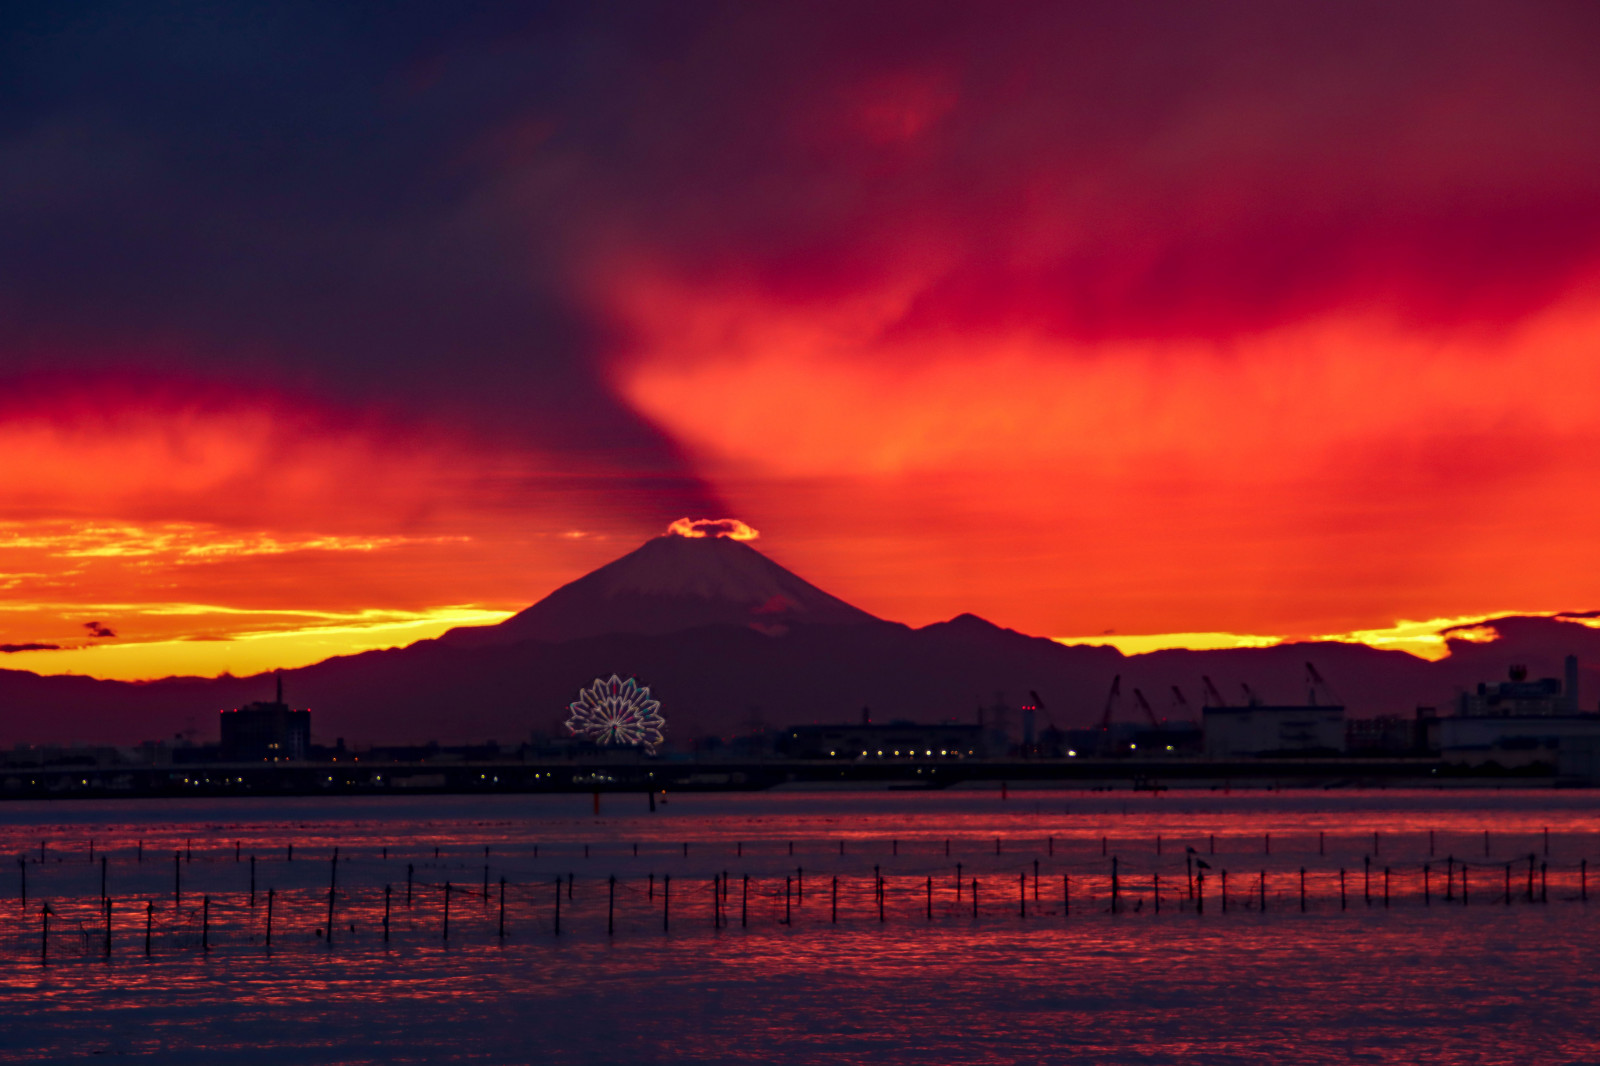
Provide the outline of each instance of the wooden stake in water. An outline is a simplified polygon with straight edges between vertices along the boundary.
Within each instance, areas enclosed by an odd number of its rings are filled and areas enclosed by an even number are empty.
[[[1510,906],[1512,893],[1511,883],[1512,879],[1512,867],[1510,863],[1505,863],[1505,872],[1504,905]]]
[[[1364,867],[1363,871],[1364,879],[1363,888],[1365,905],[1370,907],[1371,903],[1370,882],[1370,874],[1371,860],[1370,856],[1363,856]]]
[[[448,880],[444,886],[443,908],[442,939],[447,942],[449,938],[449,920],[452,885]]]
[[[791,878],[786,875],[785,882],[785,916],[782,924],[788,925],[792,925],[791,904]]]
[[[272,940],[273,912],[274,908],[275,890],[269,887],[267,894],[266,923],[265,936],[265,947],[270,949]]]
[[[1220,896],[1221,912],[1225,914],[1227,911],[1227,872],[1224,868],[1220,874]],[[1197,884],[1201,883],[1198,878],[1204,878],[1203,870],[1198,872]]]
[[[336,845],[333,851],[330,867],[330,883],[328,895],[328,900],[326,930],[326,940],[327,946],[331,947],[333,941],[334,919],[336,892],[338,853],[339,849]]]
[[[503,941],[505,934],[505,896],[506,880],[503,875],[499,880],[498,936]],[[615,877],[610,878],[614,889]]]
[[[1118,912],[1119,891],[1118,860],[1115,856],[1111,858],[1111,876],[1110,880],[1111,890],[1111,913],[1115,916]]]
[[[1264,869],[1260,873],[1259,891],[1260,893],[1260,910],[1264,913],[1266,909],[1267,899],[1266,882]]]
[[[559,937],[560,933],[561,895],[561,881],[558,876],[555,882],[554,934]]]
[[[384,889],[384,909],[382,929],[383,941],[387,944],[390,939],[391,888],[390,884],[385,884]]]
[[[26,861],[24,857],[18,855],[18,861],[20,880],[20,901],[22,909],[25,913],[27,906],[27,891],[26,868]]]
[[[669,928],[670,906],[670,875],[663,875],[663,931],[666,932]]]
[[[837,924],[838,901],[838,879],[835,875],[832,879],[831,923]]]
[[[148,958],[151,954],[152,950],[153,914],[153,902],[147,900],[146,926],[144,944],[144,953]]]
[[[747,874],[742,876],[741,919],[741,928],[747,928],[748,909],[749,877]],[[837,893],[836,887],[837,883],[837,879],[835,877],[835,902]]]
[[[41,950],[41,965],[48,965],[49,921],[52,911],[47,902],[42,905],[42,927]]]
[[[111,956],[112,938],[112,902],[108,896],[102,900],[103,905],[105,929],[104,948],[104,955],[107,959]]]
[[[1019,919],[1025,919],[1026,891],[1027,877],[1025,873],[1019,873]]]
[[[978,916],[978,879],[973,878],[971,884],[972,915],[975,920]]]
[[[181,908],[181,854],[175,851],[174,856],[174,901],[175,911]]]
[[[1300,911],[1306,912],[1306,871],[1304,867],[1299,868],[1299,881]]]
[[[1160,874],[1157,872],[1153,874],[1153,891],[1154,911],[1159,916],[1161,903],[1160,882]]]
[[[250,862],[249,905],[252,910],[256,906],[256,857],[252,854]]]
[[[209,896],[204,894],[202,904],[202,948],[204,952],[209,952]]]
[[[963,864],[958,862],[956,866],[957,875],[956,880],[956,896],[957,902],[960,902],[962,895],[962,886]]]
[[[1070,874],[1063,874],[1063,917],[1070,915]]]

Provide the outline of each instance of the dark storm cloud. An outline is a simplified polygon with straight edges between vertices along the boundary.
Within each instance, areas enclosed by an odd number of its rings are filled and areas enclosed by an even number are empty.
[[[1591,274],[1600,244],[1594,71],[1600,70],[1596,8],[1579,4],[1246,5],[692,4],[572,5],[44,3],[8,6],[0,54],[0,313],[10,336],[9,369],[125,366],[302,384],[353,398],[463,414],[568,447],[673,460],[671,448],[613,398],[603,370],[629,339],[606,308],[608,270],[644,261],[690,284],[740,278],[791,302],[826,301],[915,274],[901,328],[910,332],[1026,325],[1068,335],[1229,334],[1353,304],[1427,321],[1511,320]]]

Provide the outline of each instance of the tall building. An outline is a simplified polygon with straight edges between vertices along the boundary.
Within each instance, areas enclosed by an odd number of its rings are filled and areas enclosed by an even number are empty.
[[[283,701],[282,674],[277,679],[276,699],[271,702],[253,702],[242,707],[220,712],[222,758],[231,761],[290,761],[306,759],[310,744],[310,710],[294,710]]]

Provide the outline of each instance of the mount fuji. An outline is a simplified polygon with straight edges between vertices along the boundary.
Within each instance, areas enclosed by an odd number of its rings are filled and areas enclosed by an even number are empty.
[[[558,589],[529,608],[494,626],[457,628],[440,638],[447,644],[462,648],[502,646],[528,641],[560,642],[606,635],[661,635],[707,626],[744,626],[771,636],[783,635],[796,625],[864,625],[883,621],[809,584],[742,541],[723,536],[690,537],[671,533],[653,538],[639,548]]]

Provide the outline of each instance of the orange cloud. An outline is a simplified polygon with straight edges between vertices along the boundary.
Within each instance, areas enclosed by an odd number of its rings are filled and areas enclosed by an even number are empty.
[[[1229,340],[1079,340],[1024,326],[906,337],[895,329],[909,293],[883,285],[830,305],[782,300],[749,288],[681,290],[656,279],[617,291],[638,345],[614,370],[619,391],[684,445],[733,507],[782,532],[782,561],[831,577],[831,589],[884,616],[925,623],[969,608],[1029,632],[1227,632],[1290,637],[1383,630],[1397,618],[1482,617],[1514,605],[1600,602],[1600,576],[1587,562],[1600,502],[1591,491],[1600,439],[1590,411],[1600,380],[1590,338],[1600,332],[1600,305],[1579,295],[1514,327],[1440,332],[1409,327],[1375,313],[1329,315]],[[850,515],[847,533],[836,532],[836,515]]]

